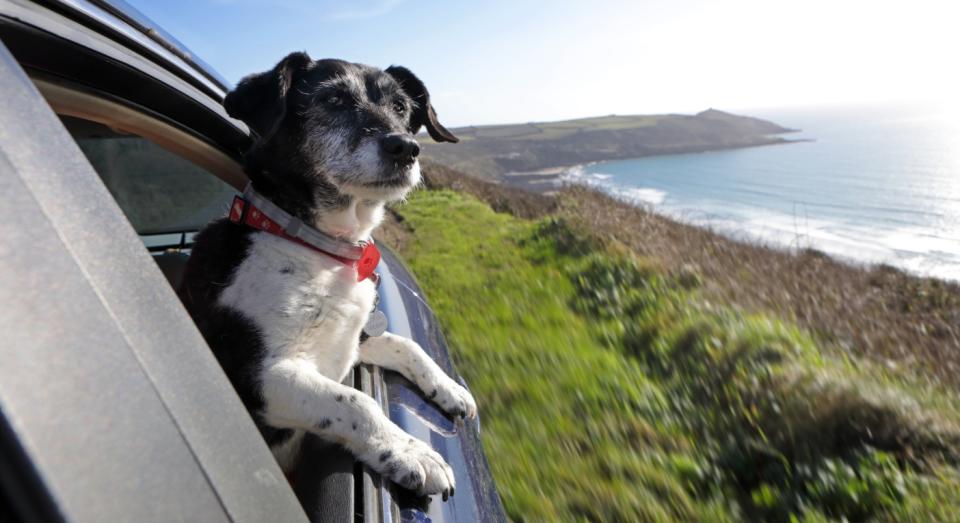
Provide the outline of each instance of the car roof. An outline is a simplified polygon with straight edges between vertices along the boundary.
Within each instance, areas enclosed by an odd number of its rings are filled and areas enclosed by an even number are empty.
[[[219,103],[232,86],[210,66],[197,57],[184,45],[141,12],[122,0],[89,0],[85,1],[53,0],[42,3],[44,7],[67,17],[112,39],[190,83],[213,98]]]
[[[232,89],[233,85],[223,77],[209,65],[192,52],[182,43],[144,14],[123,0],[90,0],[90,4],[100,7],[126,22],[130,27],[157,42],[181,59],[194,72],[214,83],[225,93]],[[78,9],[83,9],[82,4],[71,4],[76,5]]]
[[[166,36],[143,15],[122,7],[120,3],[103,0],[92,2],[54,0],[49,2],[0,2],[0,38],[32,78],[45,78],[56,84],[70,84],[81,90],[105,93],[112,99],[162,117],[211,144],[216,144],[238,161],[251,139],[245,123],[228,117],[221,103],[229,87],[226,82],[171,37]]]

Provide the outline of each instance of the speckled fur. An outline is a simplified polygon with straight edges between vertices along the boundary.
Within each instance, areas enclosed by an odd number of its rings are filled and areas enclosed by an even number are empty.
[[[357,283],[356,270],[321,253],[273,235],[221,220],[199,233],[179,294],[285,470],[295,467],[300,437],[307,431],[344,446],[366,464],[401,485],[422,494],[454,494],[454,474],[439,454],[392,423],[373,399],[341,382],[358,362],[372,363],[401,373],[422,388],[427,396],[452,415],[474,417],[477,406],[469,393],[440,369],[415,342],[389,333],[360,342],[360,333],[375,302],[376,288],[369,279]],[[259,137],[247,156],[247,172],[256,190],[301,220],[327,233],[354,242],[367,239],[383,217],[384,203],[403,198],[421,179],[416,157],[385,157],[385,136],[404,136],[407,144],[422,124],[444,141],[457,141],[437,121],[423,84],[404,68],[379,69],[333,60],[314,62],[302,53],[293,53],[270,71],[245,78],[225,102],[229,114],[246,122]]]

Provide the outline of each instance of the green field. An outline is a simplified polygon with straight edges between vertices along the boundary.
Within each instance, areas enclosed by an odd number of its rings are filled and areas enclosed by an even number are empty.
[[[672,273],[618,243],[598,237],[562,212],[533,221],[495,212],[473,197],[446,190],[420,191],[396,210],[409,234],[400,252],[419,280],[444,329],[459,371],[466,377],[479,403],[486,452],[509,517],[519,521],[730,521],[744,520],[791,521],[957,521],[960,513],[960,476],[957,469],[960,405],[954,394],[917,382],[826,345],[781,318],[739,312],[703,298],[701,277],[694,271]]]

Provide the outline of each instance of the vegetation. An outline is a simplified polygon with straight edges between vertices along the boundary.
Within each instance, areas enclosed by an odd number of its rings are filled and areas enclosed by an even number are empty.
[[[427,155],[440,162],[487,179],[495,179],[512,172],[522,172],[610,159],[634,158],[649,155],[704,151],[784,142],[783,138],[771,136],[792,131],[763,120],[735,115],[715,110],[709,110],[693,115],[610,116],[553,122],[457,128],[452,131],[462,140],[457,147],[435,146],[426,135],[422,137]]]
[[[655,251],[658,241],[690,248],[691,244],[652,238],[644,252],[621,240],[597,222],[621,216],[617,202],[577,190],[563,192],[556,200],[513,193],[430,166],[427,171],[433,190],[421,191],[393,211],[397,220],[386,233],[421,282],[443,326],[458,367],[469,382],[481,408],[484,445],[508,513],[514,520],[669,521],[716,521],[754,519],[773,521],[950,521],[960,512],[960,474],[958,468],[960,403],[953,388],[931,378],[925,365],[893,366],[837,343],[835,332],[797,324],[795,316],[767,307],[742,308],[746,300],[717,300],[725,283],[700,264],[678,264],[669,250]],[[597,198],[607,203],[601,215],[585,215]],[[951,301],[926,307],[948,317]],[[619,230],[637,225],[623,217]]]

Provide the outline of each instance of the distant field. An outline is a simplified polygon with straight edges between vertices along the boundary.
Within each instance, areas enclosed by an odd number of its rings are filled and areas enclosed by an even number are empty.
[[[554,139],[579,133],[595,130],[626,129],[654,126],[661,117],[657,116],[609,116],[603,117],[553,122],[466,127],[456,129],[455,133],[463,140],[471,140],[480,138],[501,139]]]
[[[777,143],[784,140],[774,135],[790,131],[771,122],[712,110],[694,115],[617,115],[553,122],[463,127],[452,130],[462,141],[455,146],[434,143],[425,135],[420,137],[428,157],[442,164],[468,172],[472,175],[495,179],[512,172],[521,172],[609,159],[630,158],[658,154],[689,152]]]

